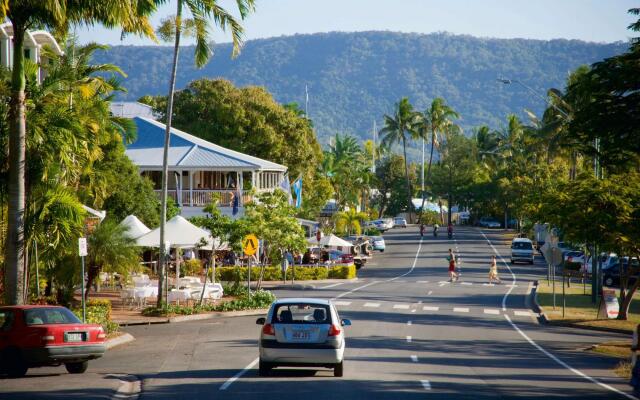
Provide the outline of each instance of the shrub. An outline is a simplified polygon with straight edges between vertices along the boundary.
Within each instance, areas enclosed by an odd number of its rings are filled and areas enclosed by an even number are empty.
[[[118,324],[112,321],[111,320],[111,316],[112,306],[110,300],[97,299],[87,300],[86,307],[86,322],[92,324],[100,324],[107,334],[113,333],[118,331]],[[81,307],[71,310],[81,319],[82,317],[82,308]]]
[[[328,275],[327,267],[322,266],[315,267],[303,266],[290,266],[287,272],[287,279],[291,279],[291,274],[295,273],[295,280],[317,280],[326,279]],[[220,267],[216,269],[216,280],[231,282],[234,281],[247,281],[247,267]],[[265,267],[263,281],[272,281],[283,280],[283,276],[281,268],[272,266],[273,267]],[[251,276],[252,280],[257,280],[260,275],[260,267],[251,267]]]
[[[346,266],[336,266],[329,269],[328,274],[328,278],[335,279],[352,279],[356,277],[356,268],[354,264]]]
[[[200,260],[195,259],[191,259],[184,262],[180,264],[181,276],[197,276],[201,274],[202,270],[202,265]]]
[[[276,296],[269,291],[263,290],[253,292],[250,298],[245,290],[244,295],[237,299],[219,304],[196,306],[185,306],[169,305],[164,309],[159,309],[155,307],[148,307],[141,313],[146,316],[186,315],[191,315],[204,312],[223,311],[236,311],[268,308],[272,302],[276,300]]]

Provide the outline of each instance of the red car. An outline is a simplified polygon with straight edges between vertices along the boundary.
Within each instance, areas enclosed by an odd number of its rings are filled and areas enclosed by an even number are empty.
[[[8,306],[0,307],[0,372],[4,372],[11,377],[19,377],[24,376],[29,368],[44,366],[56,366],[63,363],[69,373],[76,374],[85,372],[88,366],[88,360],[99,358],[105,353],[105,333],[101,325],[93,324],[83,324],[68,308],[57,306],[25,305],[27,306]]]

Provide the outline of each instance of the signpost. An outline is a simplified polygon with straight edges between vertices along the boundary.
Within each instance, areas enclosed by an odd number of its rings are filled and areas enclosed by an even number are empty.
[[[85,323],[86,321],[86,315],[85,292],[85,258],[88,254],[87,249],[87,239],[83,237],[78,239],[79,253],[80,258],[81,256],[81,263],[82,267],[81,272],[81,292],[82,314],[82,322]]]
[[[618,299],[616,295],[616,289],[604,288],[602,290],[602,296],[600,300],[600,306],[599,306],[597,318],[603,317],[607,317],[609,319],[613,319],[617,318],[619,311],[619,306]]]
[[[251,261],[253,256],[257,253],[259,245],[258,242],[258,238],[254,234],[250,234],[245,236],[242,242],[244,254],[249,256],[248,263],[248,293],[251,297],[251,290],[250,286],[251,278]]]

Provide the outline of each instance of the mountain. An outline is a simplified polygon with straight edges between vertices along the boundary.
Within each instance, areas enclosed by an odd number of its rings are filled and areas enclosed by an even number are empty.
[[[251,85],[265,86],[280,103],[296,102],[304,109],[306,84],[309,92],[309,111],[322,143],[327,143],[330,135],[348,133],[363,138],[370,138],[374,119],[380,128],[383,114],[391,112],[394,103],[406,95],[419,110],[424,110],[434,97],[442,97],[463,116],[460,123],[467,132],[483,123],[497,129],[502,126],[507,113],[515,113],[524,117],[524,107],[540,114],[545,102],[518,84],[507,85],[497,82],[496,78],[503,77],[520,81],[542,96],[552,87],[562,88],[568,73],[583,64],[589,64],[626,50],[627,43],[592,43],[574,40],[491,39],[442,33],[426,34],[376,32],[326,33],[280,37],[247,41],[239,58],[230,59],[231,47],[228,43],[215,46],[216,53],[210,63],[200,70],[194,67],[192,46],[181,49],[177,88],[181,88],[194,79],[223,77],[240,86]],[[119,98],[133,100],[145,95],[166,95],[172,48],[165,46],[115,46],[97,54],[94,61],[119,65],[128,75],[123,84],[129,91]]]

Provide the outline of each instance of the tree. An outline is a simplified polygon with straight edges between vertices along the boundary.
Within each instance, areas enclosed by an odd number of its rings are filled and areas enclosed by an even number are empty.
[[[405,97],[395,104],[394,116],[384,115],[385,125],[380,133],[383,137],[382,142],[387,148],[396,143],[402,143],[405,166],[406,193],[407,199],[407,211],[409,214],[409,222],[412,222],[411,214],[413,209],[411,184],[410,183],[406,149],[407,139],[415,139],[416,135],[413,128],[417,120],[417,115],[408,99]]]
[[[367,215],[362,212],[358,212],[356,209],[352,208],[346,211],[339,212],[334,215],[334,219],[336,227],[336,231],[341,233],[345,233],[348,235],[354,234],[359,235],[362,233],[361,222],[367,219]]]
[[[100,23],[110,27],[121,26],[125,32],[130,32],[154,36],[146,17],[155,10],[155,5],[146,1],[121,2],[117,0],[72,2],[63,0],[55,0],[44,2],[37,0],[5,0],[0,8],[0,16],[2,20],[9,19],[12,25],[13,35],[13,59],[11,83],[11,96],[9,110],[9,157],[8,230],[5,251],[6,277],[6,299],[8,304],[22,304],[25,298],[19,289],[24,278],[25,260],[24,224],[26,199],[25,176],[27,128],[26,122],[25,95],[26,80],[25,71],[24,43],[26,32],[33,26],[46,26],[64,33],[70,24],[89,24]]]
[[[106,219],[96,227],[96,229],[88,236],[88,276],[85,297],[88,297],[91,286],[101,271],[112,272],[116,272],[125,277],[139,266],[139,258],[140,248],[136,245],[134,240],[127,236],[127,227],[120,225],[113,219]]]
[[[163,154],[162,184],[160,226],[160,253],[165,255],[165,233],[167,198],[168,168],[168,158],[170,135],[172,124],[174,95],[181,35],[191,33],[196,37],[195,60],[197,67],[203,67],[212,55],[209,46],[210,39],[208,30],[209,26],[208,19],[212,17],[215,23],[225,31],[228,27],[231,31],[233,43],[233,55],[238,54],[242,40],[243,29],[236,19],[218,4],[218,0],[177,0],[177,10],[175,18],[166,19],[158,31],[161,37],[166,40],[174,39],[173,59],[167,99],[166,120],[166,127]],[[254,0],[237,0],[236,3],[242,19],[254,8]],[[165,259],[161,256],[158,293],[162,293],[165,270]],[[182,9],[186,6],[192,15],[194,19],[183,21]],[[162,307],[162,296],[158,296],[157,308]]]
[[[405,163],[402,156],[395,154],[390,154],[381,160],[378,164],[375,175],[376,175],[378,194],[374,200],[378,207],[379,219],[384,215],[396,215],[405,208],[406,200],[403,194],[405,183],[404,171]],[[416,177],[411,169],[410,176],[412,180]]]
[[[255,234],[262,242],[263,253],[264,257],[258,284],[259,288],[264,272],[265,263],[277,262],[282,259],[284,251],[302,251],[307,247],[303,228],[295,217],[295,208],[288,203],[288,195],[281,190],[260,193],[255,200],[246,204],[245,214],[243,223],[250,233]]]

